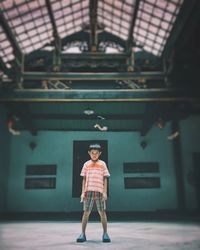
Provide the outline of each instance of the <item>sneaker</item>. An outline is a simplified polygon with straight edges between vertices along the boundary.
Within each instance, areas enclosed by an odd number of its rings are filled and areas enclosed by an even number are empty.
[[[86,235],[82,233],[81,233],[79,237],[77,238],[77,242],[81,242],[81,243],[86,241]]]
[[[104,233],[102,239],[103,242],[110,242],[111,241],[107,233]]]

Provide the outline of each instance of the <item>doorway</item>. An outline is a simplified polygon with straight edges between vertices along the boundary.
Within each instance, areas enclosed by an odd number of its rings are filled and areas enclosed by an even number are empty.
[[[85,141],[74,141],[73,144],[73,169],[72,196],[73,198],[78,197],[80,197],[82,188],[82,178],[80,175],[82,168],[84,163],[90,159],[88,152],[89,145],[93,143],[98,143],[100,144],[102,149],[102,153],[100,157],[100,159],[106,162],[107,165],[108,163],[108,155],[107,140],[89,140]]]

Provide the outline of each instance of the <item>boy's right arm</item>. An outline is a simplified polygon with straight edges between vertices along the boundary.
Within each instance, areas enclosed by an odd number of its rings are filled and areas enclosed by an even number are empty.
[[[85,197],[85,184],[86,178],[84,175],[82,182],[82,191],[81,195],[80,199],[81,197],[81,201],[82,203]]]

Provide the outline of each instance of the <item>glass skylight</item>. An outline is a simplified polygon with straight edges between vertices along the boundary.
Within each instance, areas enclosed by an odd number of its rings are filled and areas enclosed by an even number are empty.
[[[136,0],[99,0],[97,8],[97,23],[101,29],[125,41],[131,37],[139,47],[157,56],[161,56],[172,29],[184,0],[140,0],[138,9],[136,9]],[[45,0],[0,0],[0,8],[1,12],[20,48],[23,54],[27,54],[41,48],[52,49],[54,38],[53,25],[51,21],[47,5]],[[83,30],[89,29],[90,25],[90,0],[49,0],[56,26],[56,29],[61,39]],[[11,67],[10,63],[15,57],[12,45],[0,23],[0,57],[7,67]],[[133,30],[130,30],[132,25],[133,15],[137,15],[134,25]],[[108,52],[114,49],[109,48],[104,50]],[[132,33],[132,37],[128,36]]]
[[[139,10],[138,8],[136,23],[133,32],[133,38],[136,42],[142,46],[144,50],[159,56],[161,55],[172,28],[178,14],[181,6],[184,0],[144,0],[139,2]]]
[[[46,5],[45,0],[38,0],[28,1],[24,0],[16,1],[11,1],[7,0],[0,3],[0,7],[3,9],[3,13],[7,22],[11,29],[23,53],[27,53],[31,52],[40,48],[45,44],[51,42],[53,39],[52,26]]]

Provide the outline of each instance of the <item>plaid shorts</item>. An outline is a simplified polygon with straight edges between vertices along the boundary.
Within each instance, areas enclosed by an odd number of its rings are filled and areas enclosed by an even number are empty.
[[[98,211],[104,211],[106,209],[106,205],[105,201],[102,201],[102,193],[94,191],[89,191],[87,192],[86,192],[84,200],[83,209],[84,211],[88,211],[86,212],[92,211],[92,210],[94,204],[94,200],[96,204],[96,206]]]

